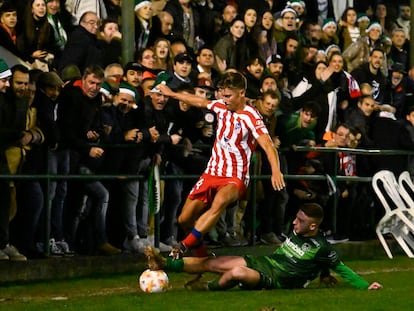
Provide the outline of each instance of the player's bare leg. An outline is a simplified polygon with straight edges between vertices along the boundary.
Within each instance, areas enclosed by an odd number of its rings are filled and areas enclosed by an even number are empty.
[[[209,209],[204,212],[197,220],[195,225],[195,229],[202,233],[203,235],[210,231],[218,221],[218,220],[225,209],[231,204],[238,200],[239,196],[238,188],[233,184],[227,184],[227,185],[219,189],[215,196],[213,201]]]

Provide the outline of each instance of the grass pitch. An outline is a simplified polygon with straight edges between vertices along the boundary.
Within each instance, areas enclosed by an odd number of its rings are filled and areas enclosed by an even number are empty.
[[[111,275],[92,278],[73,279],[64,281],[40,282],[25,284],[11,284],[0,287],[0,310],[138,310],[142,311],[149,310],[202,310],[225,311],[276,310],[280,311],[301,310],[327,310],[331,311],[356,310],[412,310],[414,306],[413,294],[414,290],[414,268],[413,261],[405,257],[400,256],[390,260],[385,257],[371,260],[357,261],[346,261],[347,265],[366,278],[369,282],[378,281],[385,287],[379,291],[371,291],[359,290],[353,288],[338,277],[339,285],[334,288],[319,287],[318,281],[314,281],[307,289],[296,290],[246,291],[236,288],[230,291],[218,292],[198,292],[185,290],[183,286],[186,281],[190,280],[193,276],[183,273],[169,273],[171,289],[167,292],[158,294],[148,294],[141,292],[138,288],[138,277],[142,271],[135,274]],[[207,274],[203,277],[208,280],[215,277],[211,274]]]

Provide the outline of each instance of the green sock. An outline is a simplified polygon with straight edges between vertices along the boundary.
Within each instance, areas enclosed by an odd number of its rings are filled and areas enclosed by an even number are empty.
[[[179,259],[175,260],[170,257],[167,257],[166,262],[166,269],[173,272],[183,272],[184,270],[184,261],[183,259]]]
[[[209,290],[211,290],[215,291],[223,289],[219,286],[218,281],[219,283],[219,278],[216,279],[209,282],[208,281],[208,285],[207,285]]]

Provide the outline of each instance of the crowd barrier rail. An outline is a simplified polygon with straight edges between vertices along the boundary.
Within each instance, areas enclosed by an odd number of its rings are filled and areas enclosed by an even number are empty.
[[[312,151],[333,153],[335,164],[335,169],[332,175],[329,175],[336,186],[338,182],[358,182],[371,183],[373,177],[346,176],[338,175],[339,158],[337,154],[341,152],[358,155],[377,156],[389,156],[396,155],[401,156],[405,155],[410,156],[414,156],[414,151],[406,150],[391,150],[369,149],[336,148],[318,147],[308,147],[296,146],[296,152],[307,152]],[[21,174],[0,174],[0,180],[14,180],[14,181],[35,179],[40,180],[46,180],[45,185],[45,202],[49,202],[49,189],[51,180],[125,180],[129,179],[134,180],[143,180],[147,177],[143,175],[127,174],[100,174],[82,175],[76,174],[62,175],[40,174],[35,175]],[[270,178],[270,175],[262,175],[250,174],[250,198],[252,201],[252,215],[256,215],[257,204],[256,199],[256,184],[258,180]],[[49,255],[48,243],[50,235],[50,229],[51,207],[49,203],[45,203],[46,207],[45,220],[46,226],[45,251],[45,255]],[[285,180],[327,180],[327,175],[300,175],[284,174]],[[167,175],[160,173],[160,180],[177,179],[192,179],[197,180],[201,175]],[[159,213],[154,214],[155,232],[155,246],[159,246]],[[117,148],[131,148],[131,145],[109,145],[104,147]],[[194,145],[195,148],[204,149],[212,147],[208,145]],[[256,228],[256,217],[252,217],[252,228]],[[334,195],[334,203],[333,211],[336,211],[337,197]],[[279,151],[282,153],[292,150],[282,149]],[[254,244],[254,238],[250,243]],[[254,237],[253,231],[252,237]]]

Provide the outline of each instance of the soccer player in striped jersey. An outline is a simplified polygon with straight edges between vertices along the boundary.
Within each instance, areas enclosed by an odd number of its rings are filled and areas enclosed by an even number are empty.
[[[278,154],[260,114],[255,108],[246,102],[246,79],[240,72],[228,72],[222,78],[218,85],[221,99],[211,101],[192,94],[176,93],[162,83],[156,87],[165,95],[187,103],[200,108],[206,108],[216,113],[217,119],[216,139],[214,143],[210,159],[204,172],[190,192],[187,198],[181,213],[178,218],[178,222],[187,235],[173,250],[169,256],[179,259],[188,249],[193,249],[195,256],[202,257],[207,255],[207,250],[203,242],[203,235],[213,228],[223,211],[233,203],[240,199],[246,190],[249,180],[249,167],[252,154],[258,144],[263,148],[271,166],[271,183],[276,192],[286,187],[283,176],[280,170]]]

